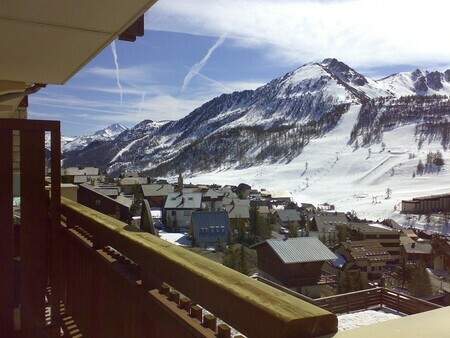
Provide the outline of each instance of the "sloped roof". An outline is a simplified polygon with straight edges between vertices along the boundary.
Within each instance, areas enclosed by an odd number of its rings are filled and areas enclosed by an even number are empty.
[[[259,213],[262,214],[270,214],[270,211],[268,206],[258,206],[258,208],[257,208]]]
[[[229,215],[229,218],[236,219],[249,219],[250,217],[249,208],[248,206],[236,205],[226,205],[225,208]]]
[[[431,254],[432,252],[432,248],[431,244],[427,243],[412,243],[408,244],[403,244],[403,246],[405,250],[408,254]]]
[[[278,217],[279,217],[282,222],[299,221],[301,220],[300,214],[297,211],[293,209],[286,209],[282,210],[277,210]]]
[[[90,176],[94,175],[95,176],[99,175],[99,168],[93,167],[67,167],[69,168],[65,168],[61,169],[62,173],[61,173],[64,177],[64,175],[75,176],[82,176],[87,175],[85,176]]]
[[[175,193],[170,193],[167,198],[164,208],[167,209],[201,209],[201,203],[202,193],[181,193],[177,192]]]
[[[344,213],[320,213],[322,214],[318,214],[313,217],[315,221],[318,228],[319,229],[323,227],[328,227],[333,226],[333,227],[338,224],[347,224],[349,223],[347,218]]]
[[[418,238],[418,235],[411,229],[402,229],[401,232],[407,236],[411,238]]]
[[[130,203],[129,199],[124,197],[124,198],[115,199],[108,196],[103,193],[90,184],[88,183],[84,183],[79,186],[81,187],[91,191],[94,193],[99,195],[103,197],[104,198],[108,199],[129,209],[131,207],[132,201]]]
[[[203,194],[203,199],[206,200],[210,200],[223,199],[223,193],[217,191],[213,189],[209,189],[204,193]]]
[[[141,185],[144,197],[157,196],[166,196],[174,192],[174,189],[172,185],[168,184],[144,184],[146,185]]]
[[[371,233],[382,234],[390,234],[392,235],[396,233],[399,233],[399,231],[381,224],[375,223],[370,224],[366,223],[349,223],[352,228],[361,231],[362,233],[366,233],[373,234]]]
[[[211,212],[205,211],[198,211],[192,213],[191,218],[192,223],[194,227],[213,226],[211,225],[218,226],[224,226],[229,227],[230,221],[229,223],[228,213],[225,211],[215,211]]]
[[[253,246],[253,248],[257,247],[265,243],[278,255],[285,264],[299,263],[316,262],[332,260],[338,259],[339,258],[318,239],[314,237],[299,237],[295,238],[290,238],[286,240],[281,240],[271,239]]]
[[[273,199],[281,198],[285,199],[288,198],[292,198],[292,196],[290,192],[288,191],[268,191],[268,193],[271,197]]]
[[[367,260],[371,262],[384,261],[392,261],[393,257],[389,253],[378,241],[374,240],[364,240],[362,241],[356,241],[342,242],[342,245],[349,251],[351,256],[356,260]]]
[[[250,207],[250,200],[248,199],[242,199],[236,198],[224,197],[222,201],[223,205],[228,205],[243,206]]]
[[[120,180],[120,184],[123,186],[126,186],[140,184],[146,184],[148,180],[147,179],[146,177],[125,177]]]

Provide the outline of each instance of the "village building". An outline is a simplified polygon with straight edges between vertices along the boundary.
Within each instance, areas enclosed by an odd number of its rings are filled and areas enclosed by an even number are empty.
[[[270,199],[270,204],[276,206],[286,205],[288,203],[292,201],[292,195],[287,191],[264,191],[266,192],[261,192],[262,196]]]
[[[401,258],[403,262],[403,265],[413,264],[418,266],[419,260],[423,260],[427,267],[432,268],[433,266],[433,249],[430,243],[419,243],[413,242],[413,243],[401,245]]]
[[[202,202],[204,206],[204,209],[208,211],[221,211],[224,209],[223,206],[223,194],[213,189],[208,189],[207,191],[203,193],[202,198]]]
[[[101,179],[101,175],[99,173],[99,169],[94,167],[70,167],[66,168],[61,168],[61,179],[63,183],[81,184],[88,182],[93,179],[98,180],[96,179]]]
[[[435,270],[441,271],[450,272],[450,241],[446,241],[441,243],[435,248],[435,252],[433,262],[433,266]]]
[[[191,228],[190,232],[192,237],[192,242],[194,246],[207,247],[214,247],[219,250],[224,248],[229,241],[230,237],[230,221],[228,217],[228,213],[225,211],[193,211],[191,219]]]
[[[130,221],[131,217],[130,209],[133,201],[129,199],[122,196],[118,196],[117,199],[112,198],[106,195],[100,191],[94,186],[88,183],[84,183],[79,186],[77,199],[78,197],[78,204],[79,203],[97,211],[115,218],[127,223]]]
[[[160,208],[160,209],[164,208],[168,195],[174,192],[174,187],[170,184],[145,184],[141,185],[141,189],[142,193],[144,199],[147,200],[151,208]]]
[[[388,263],[392,263],[394,259],[384,247],[377,240],[363,240],[361,241],[352,241],[342,242],[336,246],[334,252],[346,261],[341,264],[346,269],[353,269],[356,264],[361,272],[361,277],[363,284],[367,286],[368,282],[373,282],[382,283],[382,272]],[[327,271],[337,274],[342,279],[345,275],[342,271],[330,269],[327,266]]]
[[[283,210],[277,210],[275,213],[277,221],[280,227],[280,231],[281,233],[285,232],[294,231],[296,232],[301,220],[301,218],[300,213],[293,209],[285,209]]]
[[[299,237],[282,240],[278,240],[272,239],[256,244],[251,247],[257,251],[257,261],[258,273],[260,276],[298,292],[313,298],[320,297],[320,288],[318,284],[321,278],[322,272],[322,267],[326,261],[333,260],[338,257],[316,238],[306,237]]]
[[[301,203],[300,210],[300,212],[303,212],[307,214],[311,214],[315,213],[317,209],[313,204],[307,203]]]
[[[269,207],[265,205],[260,205],[262,206],[257,206],[258,215],[264,220],[267,221],[269,218],[271,214]]]
[[[319,212],[321,213],[314,214],[311,221],[313,229],[320,233],[336,232],[336,226],[346,226],[350,223],[344,213],[338,212]]]
[[[168,230],[173,232],[178,231],[188,231],[190,227],[191,221],[191,216],[193,211],[200,211],[202,208],[202,193],[187,193],[183,192],[179,192],[169,193],[167,197],[166,202],[164,207],[166,226]]]
[[[399,262],[400,258],[400,231],[393,229],[382,224],[374,223],[370,224],[366,223],[359,223],[351,222],[349,224],[351,229],[358,232],[360,234],[361,240],[375,240],[380,243],[383,248],[389,253],[394,260],[394,262],[392,263]]]
[[[417,197],[410,200],[402,200],[402,212],[404,213],[423,214],[427,214],[441,212],[450,212],[450,194],[441,194],[439,195],[434,195],[422,197]]]
[[[118,184],[120,185],[121,189],[124,194],[134,194],[136,189],[136,186],[138,186],[149,183],[149,179],[146,177],[133,176],[131,177],[126,177],[119,179]]]

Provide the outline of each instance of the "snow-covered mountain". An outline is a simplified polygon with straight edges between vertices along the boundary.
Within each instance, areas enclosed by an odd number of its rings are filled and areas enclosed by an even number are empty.
[[[62,143],[61,145],[63,154],[65,152],[79,150],[83,149],[90,144],[95,141],[110,141],[116,138],[120,134],[128,129],[128,128],[118,123],[115,123],[103,129],[96,131],[93,135],[89,135],[85,136],[84,135],[72,138],[62,138]]]
[[[386,90],[392,92],[395,96],[418,95],[448,95],[450,92],[450,69],[443,73],[435,71],[431,72],[418,69],[411,72],[403,72],[391,75],[387,77],[377,81],[380,86]]]
[[[64,153],[65,165],[94,165],[115,173],[125,170],[144,171],[154,176],[176,174],[179,170],[193,182],[232,184],[245,182],[255,187],[290,191],[297,202],[331,203],[341,210],[355,210],[360,217],[387,218],[397,208],[401,200],[417,196],[450,191],[450,171],[445,170],[447,165],[437,167],[432,164],[419,174],[417,167],[420,160],[425,163],[430,155],[440,153],[446,163],[450,163],[450,156],[446,151],[450,146],[450,69],[443,73],[418,70],[395,74],[380,80],[369,79],[337,59],[326,59],[319,63],[309,63],[256,89],[222,95],[204,104],[180,120],[157,122],[146,120],[120,134],[114,140],[91,143],[81,150]],[[385,198],[387,187],[392,190],[392,198]]]
[[[417,147],[426,140],[438,142],[445,150],[449,144],[445,122],[450,119],[449,97],[425,96],[431,94],[450,95],[450,69],[443,73],[419,71],[399,73],[380,80],[369,79],[337,59],[326,59],[319,63],[309,63],[256,89],[221,95],[206,103],[178,121],[155,122],[147,120],[121,133],[114,140],[91,143],[80,151],[72,151],[66,154],[65,165],[94,165],[115,172],[126,170],[150,171],[152,175],[164,175],[178,171],[190,173],[207,172],[219,168],[246,168],[294,162],[304,157],[312,142],[329,137],[350,115],[355,117],[352,123],[345,124],[345,135],[337,145],[325,145],[339,154],[339,147],[357,146],[364,149],[382,143],[385,133],[409,126],[414,129],[412,147]],[[78,138],[67,145],[65,149],[82,143],[83,138]],[[415,98],[401,98],[402,95],[419,95]]]

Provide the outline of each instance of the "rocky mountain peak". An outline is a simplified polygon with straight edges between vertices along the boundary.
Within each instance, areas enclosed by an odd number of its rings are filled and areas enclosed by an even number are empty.
[[[345,82],[354,84],[359,86],[363,86],[369,83],[366,78],[344,63],[334,58],[327,58],[322,61],[321,65],[326,68]]]

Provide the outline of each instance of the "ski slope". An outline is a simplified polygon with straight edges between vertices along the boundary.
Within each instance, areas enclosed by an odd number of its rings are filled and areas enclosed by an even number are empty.
[[[437,143],[424,144],[419,151],[414,136],[414,126],[404,126],[383,134],[384,149],[379,143],[368,147],[361,147],[355,150],[353,145],[348,143],[349,133],[357,119],[360,105],[353,105],[342,117],[337,126],[325,136],[311,140],[300,155],[289,163],[266,164],[244,169],[229,168],[207,173],[202,173],[186,177],[185,182],[210,184],[214,183],[222,185],[226,184],[237,185],[242,182],[246,183],[257,189],[278,190],[288,190],[297,203],[312,203],[316,205],[327,202],[335,205],[338,211],[354,211],[361,218],[366,218],[376,221],[391,217],[403,225],[420,225],[420,221],[413,224],[399,213],[402,200],[420,196],[450,192],[450,175],[447,168],[450,162],[450,155]],[[440,171],[413,177],[419,158],[425,163],[427,152],[441,150],[446,163]],[[386,194],[388,188],[393,192],[389,198]]]

